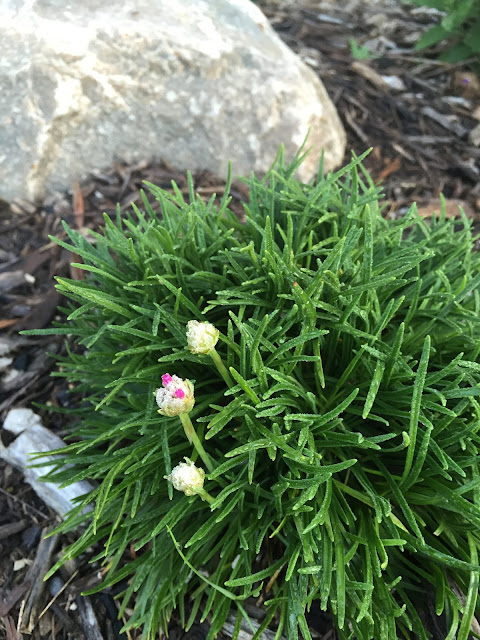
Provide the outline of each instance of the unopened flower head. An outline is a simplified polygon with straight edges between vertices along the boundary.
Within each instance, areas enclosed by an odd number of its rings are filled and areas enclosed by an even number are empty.
[[[170,417],[190,412],[194,405],[194,388],[192,383],[186,379],[182,379],[177,376],[166,373],[162,377],[162,387],[156,390],[155,395],[157,403],[159,407],[159,413]]]
[[[219,335],[219,330],[212,324],[208,322],[201,322],[194,320],[192,320],[187,323],[187,331],[186,333],[188,345],[190,352],[196,354],[209,354],[215,347],[217,343]]]
[[[181,462],[175,467],[173,469],[170,475],[164,477],[172,483],[175,489],[182,491],[188,496],[194,495],[203,489],[205,473],[203,469],[196,467],[190,459],[185,458],[185,462]]]

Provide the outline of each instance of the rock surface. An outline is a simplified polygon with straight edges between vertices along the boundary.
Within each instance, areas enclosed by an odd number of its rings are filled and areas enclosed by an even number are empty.
[[[8,446],[3,445],[0,429],[0,458],[19,469],[24,475],[26,482],[30,484],[39,497],[62,517],[69,511],[76,506],[76,499],[92,491],[94,487],[87,481],[78,481],[66,487],[61,487],[57,484],[52,482],[42,482],[41,477],[54,469],[56,455],[47,455],[49,451],[64,447],[65,443],[56,435],[44,427],[39,416],[29,409],[11,409],[4,420],[3,429],[17,436],[15,440]],[[30,467],[35,462],[31,457],[32,453],[44,452],[41,462],[49,462],[53,464],[40,467]]]
[[[207,169],[224,176],[229,159],[236,175],[267,171],[282,141],[291,158],[310,130],[308,145],[312,150],[301,169],[304,180],[313,174],[323,147],[327,170],[341,163],[345,147],[345,134],[335,109],[318,77],[276,36],[260,10],[248,0],[113,0],[107,3],[100,0],[3,0],[0,7],[0,32],[3,50],[0,65],[0,197],[9,200],[20,197],[39,199],[51,190],[70,188],[72,181],[84,179],[89,171],[109,166],[117,159],[162,159],[180,168]]]

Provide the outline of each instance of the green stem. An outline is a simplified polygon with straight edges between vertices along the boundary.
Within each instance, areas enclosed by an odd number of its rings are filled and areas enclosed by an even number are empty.
[[[202,444],[199,439],[196,433],[188,413],[184,413],[179,415],[181,421],[183,426],[184,430],[189,442],[193,444],[195,449],[206,466],[209,472],[213,472],[214,468],[210,458],[204,449]]]
[[[230,388],[234,386],[235,384],[224,364],[220,356],[215,348],[209,353],[223,379]]]
[[[210,504],[214,501],[214,498],[204,489],[202,489],[197,491],[197,495]]]

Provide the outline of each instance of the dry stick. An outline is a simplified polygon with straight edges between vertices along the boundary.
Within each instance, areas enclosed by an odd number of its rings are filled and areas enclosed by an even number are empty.
[[[9,493],[6,491],[1,487],[0,488],[0,492],[19,503],[26,509],[30,509],[32,511],[36,513],[43,518],[47,520],[50,519],[48,515],[40,511],[23,500],[14,495]]]
[[[25,529],[28,525],[27,520],[23,519],[22,520],[15,522],[10,523],[2,526],[0,526],[0,540],[8,538],[21,531]]]
[[[103,635],[100,629],[99,625],[91,600],[88,596],[83,596],[79,595],[76,600],[78,611],[82,624],[83,629],[87,640],[103,640]]]
[[[33,564],[27,572],[26,579],[31,580],[32,584],[29,594],[26,600],[23,613],[26,625],[25,630],[30,634],[38,621],[35,617],[37,606],[40,602],[40,596],[46,585],[43,579],[50,566],[51,557],[59,539],[59,535],[54,535],[48,538],[44,537],[51,531],[51,528],[42,529],[42,537]]]
[[[78,568],[75,571],[63,585],[59,590],[48,603],[41,612],[38,617],[39,621],[43,616],[53,604],[56,600],[63,592],[73,579],[75,578],[78,573]]]
[[[44,375],[45,371],[40,371],[32,378],[27,382],[16,392],[11,396],[4,401],[0,406],[0,411],[3,411],[9,408],[16,400],[19,397],[43,375]]]

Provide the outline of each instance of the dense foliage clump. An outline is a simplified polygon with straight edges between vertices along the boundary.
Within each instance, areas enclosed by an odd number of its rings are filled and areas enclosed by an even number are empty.
[[[96,485],[59,528],[71,531],[81,522],[78,540],[65,551],[65,558],[76,556],[97,542],[102,544],[98,557],[108,568],[104,585],[124,584],[121,612],[135,602],[129,625],[143,628],[145,639],[166,628],[174,612],[188,629],[197,616],[210,621],[210,639],[220,630],[230,611],[237,613],[236,635],[248,616],[242,602],[260,595],[267,615],[256,637],[268,625],[292,640],[310,637],[305,613],[315,605],[330,612],[339,639],[428,638],[423,611],[430,596],[448,639],[467,639],[476,606],[479,575],[480,513],[478,446],[480,433],[480,257],[473,249],[471,225],[464,215],[454,222],[441,213],[428,221],[419,218],[414,205],[404,217],[384,219],[379,211],[379,193],[357,157],[343,170],[304,185],[294,177],[296,164],[285,166],[281,157],[263,181],[251,176],[245,223],[229,211],[227,192],[218,207],[195,196],[192,184],[187,202],[175,184],[173,196],[150,184],[151,193],[162,205],[159,217],[144,197],[144,211],[113,220],[105,216],[105,229],[87,238],[66,226],[71,243],[58,242],[83,260],[75,266],[88,272],[84,281],[59,279],[58,288],[72,303],[66,323],[51,332],[68,334],[72,349],[58,373],[85,397],[74,439],[60,454],[57,469],[48,477],[65,482],[87,478]],[[177,415],[159,415],[154,395],[164,385],[177,384],[178,399],[191,393],[186,378],[194,384],[195,405],[189,414],[193,436]],[[215,358],[187,349],[186,326],[191,320],[211,322],[220,332]],[[172,470],[187,457],[182,467],[198,476],[203,494],[186,495],[172,486]]]
[[[423,49],[437,45],[444,45],[438,55],[440,60],[456,63],[463,60],[469,60],[478,72],[480,59],[480,0],[406,0],[417,5],[435,8],[443,13],[440,22],[426,31],[419,40],[416,46],[417,49]]]

